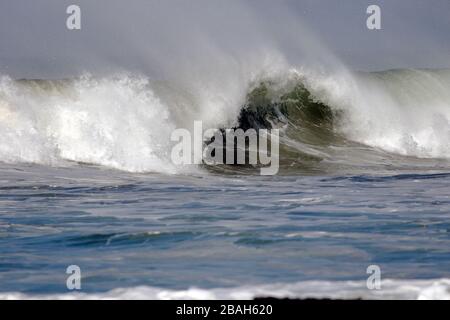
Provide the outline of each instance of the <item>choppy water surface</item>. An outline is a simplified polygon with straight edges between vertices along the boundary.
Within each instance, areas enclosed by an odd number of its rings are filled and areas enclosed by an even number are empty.
[[[67,293],[65,267],[75,264],[82,269],[82,293],[99,293],[114,289],[146,286],[155,290],[181,290],[195,287],[209,290],[277,284],[282,286],[304,281],[365,281],[367,265],[379,264],[384,279],[409,280],[450,278],[450,174],[445,172],[409,173],[393,172],[375,175],[283,176],[266,177],[201,173],[194,175],[133,174],[93,167],[81,166],[54,168],[30,165],[3,165],[0,170],[0,292],[19,292],[31,294]],[[342,286],[329,287],[328,294],[338,293]],[[303,291],[319,288],[309,285]]]

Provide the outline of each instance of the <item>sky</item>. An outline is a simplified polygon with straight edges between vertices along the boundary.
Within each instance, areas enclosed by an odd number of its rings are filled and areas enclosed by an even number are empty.
[[[1,0],[0,5],[0,73],[17,78],[55,78],[76,75],[81,72],[106,73],[119,69],[134,70],[157,76],[173,75],[179,70],[186,72],[214,72],[214,67],[226,60],[231,60],[244,66],[252,61],[253,56],[265,54],[279,54],[296,66],[316,60],[320,63],[341,63],[352,69],[363,70],[380,70],[396,68],[450,68],[450,0],[222,0],[38,0]],[[71,3],[81,7],[81,30],[67,30],[66,25],[66,9]],[[366,8],[373,3],[381,7],[381,30],[368,30],[366,26]]]

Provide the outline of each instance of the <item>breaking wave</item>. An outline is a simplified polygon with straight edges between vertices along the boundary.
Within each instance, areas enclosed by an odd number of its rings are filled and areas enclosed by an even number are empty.
[[[170,159],[172,144],[170,134],[176,128],[192,128],[194,120],[204,120],[204,127],[280,128],[282,133],[280,160],[281,166],[293,170],[325,170],[377,166],[401,168],[448,167],[450,156],[450,70],[393,70],[381,72],[351,72],[329,73],[287,68],[281,71],[251,75],[240,90],[218,89],[214,91],[192,90],[161,81],[154,81],[144,76],[125,74],[108,77],[96,78],[89,75],[67,80],[14,80],[6,76],[0,77],[0,161],[10,163],[34,163],[46,165],[63,165],[68,162],[86,163],[133,172],[179,173],[188,169],[173,165]]]

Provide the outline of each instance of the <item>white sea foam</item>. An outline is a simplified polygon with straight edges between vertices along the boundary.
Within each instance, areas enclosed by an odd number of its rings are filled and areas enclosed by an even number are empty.
[[[102,165],[114,168],[132,171],[151,171],[174,172],[175,170],[168,160],[167,150],[170,133],[175,127],[167,108],[148,87],[148,80],[144,78],[126,76],[100,79],[96,79],[86,76],[76,80],[48,82],[34,81],[17,82],[5,77],[0,81],[0,159],[5,162],[28,162],[44,164],[60,164],[62,160],[67,160]]]
[[[234,288],[202,289],[198,288],[191,288],[184,290],[173,290],[144,286],[129,288],[119,288],[103,293],[72,293],[35,295],[16,292],[8,292],[0,293],[0,299],[45,299],[68,300],[81,299],[85,300],[98,299],[114,300],[118,299],[135,300],[186,300],[190,299],[197,300],[214,300],[218,299],[247,300],[259,297],[267,297],[299,299],[313,298],[320,299],[324,298],[335,299],[390,299],[433,300],[450,300],[450,279],[437,279],[435,280],[383,280],[381,290],[371,290],[367,289],[365,281],[339,281],[335,282],[321,281],[309,281],[290,284],[274,284],[250,286],[245,286]]]

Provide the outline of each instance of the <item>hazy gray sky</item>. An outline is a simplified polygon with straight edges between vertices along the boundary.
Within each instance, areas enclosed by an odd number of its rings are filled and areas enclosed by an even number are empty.
[[[169,69],[184,67],[210,68],[221,59],[233,58],[239,60],[241,56],[272,49],[281,53],[293,63],[300,63],[305,55],[320,55],[317,51],[326,51],[352,68],[366,70],[412,67],[450,68],[450,0],[277,0],[176,0],[76,0],[1,0],[0,5],[0,72],[16,77],[60,77],[75,74],[81,71],[106,72],[119,68],[139,70],[146,73],[163,74]],[[372,32],[366,28],[366,8],[371,4],[378,4],[382,10],[382,30]],[[66,7],[71,4],[80,5],[82,12],[82,29],[78,31],[66,30]]]

